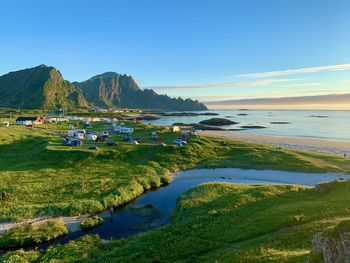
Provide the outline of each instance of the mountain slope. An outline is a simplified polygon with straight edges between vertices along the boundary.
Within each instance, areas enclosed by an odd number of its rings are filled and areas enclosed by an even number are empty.
[[[84,98],[81,92],[69,82],[63,79],[63,78],[59,71],[53,67],[49,67],[44,65],[41,65],[36,67],[17,71],[9,73],[0,77],[0,106],[3,107],[28,108],[37,108],[54,109],[64,107],[71,109],[79,107],[86,107],[87,103]]]
[[[189,99],[175,98],[171,98],[166,95],[160,95],[150,89],[141,90],[131,76],[123,75],[113,72],[107,72],[103,74],[95,76],[83,82],[75,82],[72,84],[81,89],[87,101],[97,106],[104,107],[111,107],[113,106],[125,108],[161,109],[166,110],[207,110],[206,106],[200,102]]]

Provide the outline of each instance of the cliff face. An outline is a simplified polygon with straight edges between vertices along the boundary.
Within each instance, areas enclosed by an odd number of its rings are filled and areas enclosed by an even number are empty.
[[[318,233],[313,237],[312,243],[312,247],[310,257],[305,262],[312,263],[331,263],[350,262],[350,221],[347,220],[342,222],[330,232]]]
[[[111,107],[113,106],[125,108],[159,109],[166,110],[207,110],[206,106],[199,102],[188,99],[185,100],[181,98],[171,98],[165,95],[159,95],[154,91],[149,89],[141,90],[135,81],[131,76],[118,74],[113,72],[109,72],[95,76],[83,82],[74,82],[73,84],[80,89],[81,89],[88,102],[100,107]]]
[[[9,73],[0,77],[0,106],[4,107],[23,108],[38,108],[53,109],[65,107],[71,108],[87,107],[87,103],[84,98],[81,92],[70,83],[64,79],[58,70],[53,67],[49,67],[41,64],[40,66]]]

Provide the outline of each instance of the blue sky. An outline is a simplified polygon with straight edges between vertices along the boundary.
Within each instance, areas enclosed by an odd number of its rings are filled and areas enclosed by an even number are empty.
[[[41,64],[56,66],[67,80],[80,81],[106,71],[115,71],[132,75],[142,87],[154,88],[157,92],[177,96],[198,98],[203,101],[242,98],[300,96],[350,92],[350,1],[295,0],[255,1],[194,0],[172,1],[133,0],[117,1],[86,1],[2,0],[0,4],[0,74]]]

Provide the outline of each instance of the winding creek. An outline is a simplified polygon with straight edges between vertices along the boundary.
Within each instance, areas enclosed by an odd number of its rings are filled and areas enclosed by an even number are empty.
[[[103,224],[89,231],[81,231],[77,222],[74,228],[71,227],[69,234],[62,238],[43,244],[36,246],[40,249],[45,249],[49,246],[55,244],[63,244],[87,234],[97,234],[104,240],[118,239],[153,229],[169,223],[172,214],[176,206],[176,201],[180,194],[193,187],[208,182],[227,182],[249,184],[297,184],[311,186],[321,182],[332,181],[341,178],[348,180],[350,176],[345,174],[337,173],[314,174],[293,172],[262,170],[245,170],[233,168],[221,168],[217,169],[195,169],[180,172],[169,184],[152,191],[147,192],[140,197],[125,206],[115,209],[112,215],[108,212],[101,213],[105,220]]]

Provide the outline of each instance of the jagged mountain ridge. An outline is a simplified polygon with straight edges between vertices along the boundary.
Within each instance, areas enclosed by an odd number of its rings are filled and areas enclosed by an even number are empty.
[[[100,75],[95,76],[83,82],[74,82],[73,84],[81,89],[86,99],[91,103],[97,106],[104,107],[109,107],[114,106],[124,108],[160,109],[165,110],[207,110],[206,106],[200,102],[189,99],[176,98],[172,98],[166,95],[160,95],[150,89],[140,89],[136,82],[131,76],[123,75],[113,72],[107,72]]]
[[[8,73],[0,77],[0,107],[19,108],[36,109],[34,108],[51,109],[55,109],[65,107],[69,109],[88,108],[93,106],[104,107],[136,108],[147,109],[178,110],[207,110],[206,106],[200,102],[189,99],[175,98],[171,98],[166,95],[158,95],[155,91],[148,89],[142,90],[131,76],[119,74],[114,72],[107,72],[93,77],[83,82],[75,82],[71,83],[63,78],[60,72],[54,67],[43,65]]]

